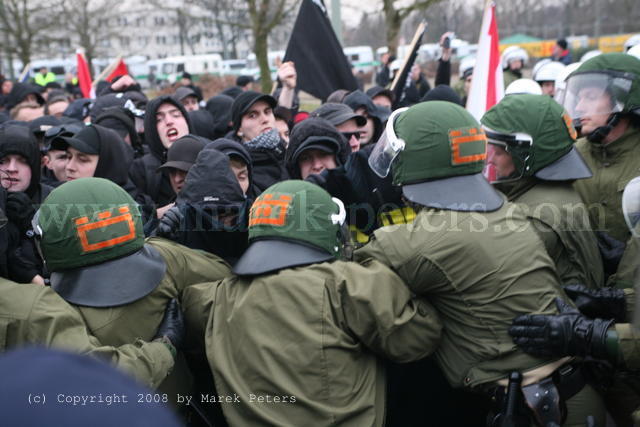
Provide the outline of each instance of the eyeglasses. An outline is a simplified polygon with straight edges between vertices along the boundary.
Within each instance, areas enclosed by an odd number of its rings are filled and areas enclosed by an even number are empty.
[[[345,137],[347,141],[351,140],[352,137],[354,137],[359,140],[361,136],[361,132],[360,131],[357,131],[353,132],[342,132],[342,135]]]

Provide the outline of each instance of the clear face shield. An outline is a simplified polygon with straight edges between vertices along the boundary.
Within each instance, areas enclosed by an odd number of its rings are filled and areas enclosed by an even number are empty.
[[[628,73],[612,72],[588,72],[570,76],[566,82],[566,88],[562,98],[562,103],[577,127],[591,126],[595,127],[604,126],[612,113],[621,112],[628,98],[634,76]]]
[[[504,134],[485,128],[484,130],[491,148],[490,153],[487,158],[487,163],[492,167],[495,172],[495,179],[491,180],[491,183],[503,183],[515,181],[521,179],[529,171],[532,161],[531,155],[533,146],[533,139],[530,135],[523,133]]]
[[[640,238],[640,177],[636,177],[627,184],[624,190],[622,198],[622,208],[625,221],[633,237],[636,239]],[[636,330],[640,330],[640,269],[636,269],[634,281],[635,297],[635,309],[633,317],[633,325]],[[636,261],[640,265],[640,258]]]
[[[394,128],[394,121],[400,114],[409,108],[405,107],[396,110],[391,114],[388,120],[384,131],[378,140],[369,157],[368,162],[370,167],[376,174],[382,178],[388,176],[393,162],[399,153],[405,149],[405,141],[397,137]]]

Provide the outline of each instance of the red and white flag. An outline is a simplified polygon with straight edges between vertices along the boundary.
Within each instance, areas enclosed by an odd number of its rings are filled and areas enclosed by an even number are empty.
[[[500,101],[504,96],[504,88],[503,73],[500,58],[498,29],[495,10],[495,4],[492,0],[486,3],[478,44],[478,48],[471,86],[466,106],[467,110],[479,121],[485,112]],[[495,180],[495,169],[489,163],[485,171],[485,177],[491,181]],[[487,156],[489,160],[492,155],[491,144],[487,148]]]
[[[95,98],[95,90],[92,85],[92,81],[91,76],[88,65],[84,57],[84,55],[81,51],[77,51],[76,55],[77,61],[77,73],[78,83],[84,98]]]
[[[114,68],[106,78],[107,82],[112,82],[115,78],[120,76],[127,75],[128,73],[128,69],[126,65],[126,64],[122,58],[119,58],[119,59],[117,63]]]

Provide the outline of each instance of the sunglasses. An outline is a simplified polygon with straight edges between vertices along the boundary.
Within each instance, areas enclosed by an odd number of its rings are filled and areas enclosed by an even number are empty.
[[[353,132],[341,132],[344,137],[345,137],[347,141],[351,140],[352,137],[354,137],[359,140],[361,136],[361,132],[360,131],[357,131]]]

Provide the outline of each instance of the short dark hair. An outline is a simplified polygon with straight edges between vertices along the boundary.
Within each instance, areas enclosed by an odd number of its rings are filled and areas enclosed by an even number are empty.
[[[244,75],[240,75],[242,76],[238,76],[236,80],[236,85],[239,86],[243,87],[246,86],[246,85],[254,82],[254,78],[252,76]]]
[[[564,50],[567,49],[568,44],[566,40],[567,39],[558,39],[556,43],[556,44]]]

